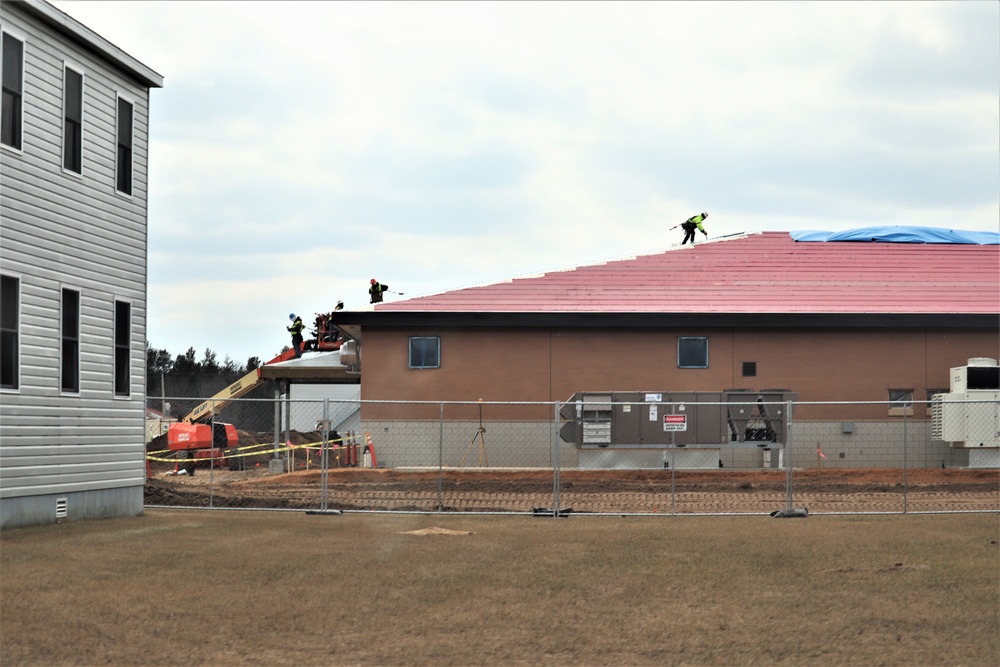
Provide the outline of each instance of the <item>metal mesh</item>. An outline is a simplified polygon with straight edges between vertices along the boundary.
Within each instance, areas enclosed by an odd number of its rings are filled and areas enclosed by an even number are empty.
[[[240,441],[213,458],[209,453],[169,449],[164,434],[148,443],[151,482],[147,487],[147,505],[376,511],[531,513],[552,516],[571,514],[764,514],[783,509],[808,508],[809,513],[1000,511],[1000,400],[956,400],[936,398],[932,402],[836,403],[733,401],[698,404],[650,401],[544,403],[367,401],[275,398],[234,400],[214,416],[214,423],[232,423]]]

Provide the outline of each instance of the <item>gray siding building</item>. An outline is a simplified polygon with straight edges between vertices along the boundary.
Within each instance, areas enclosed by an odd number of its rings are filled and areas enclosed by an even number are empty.
[[[145,470],[144,439],[148,129],[150,88],[162,87],[163,77],[45,1],[4,2],[0,6],[0,38],[2,45],[2,124],[0,128],[0,527],[50,523],[58,520],[135,515],[142,511]]]

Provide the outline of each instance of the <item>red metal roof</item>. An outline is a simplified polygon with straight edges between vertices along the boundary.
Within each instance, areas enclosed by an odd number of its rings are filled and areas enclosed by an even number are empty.
[[[627,312],[688,313],[829,313],[1000,314],[1000,245],[967,245],[865,242],[795,242],[787,232],[765,232],[737,238],[674,248],[660,253],[420,297],[376,305],[377,312],[579,312],[604,313]]]

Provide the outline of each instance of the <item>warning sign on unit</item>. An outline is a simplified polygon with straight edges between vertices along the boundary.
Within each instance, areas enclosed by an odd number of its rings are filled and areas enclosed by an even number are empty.
[[[665,432],[676,431],[687,431],[687,415],[681,414],[669,414],[663,416],[663,429]]]

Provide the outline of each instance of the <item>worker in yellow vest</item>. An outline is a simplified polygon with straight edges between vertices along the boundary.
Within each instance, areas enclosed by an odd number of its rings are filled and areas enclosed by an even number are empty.
[[[685,236],[682,242],[682,245],[690,242],[694,245],[695,231],[697,228],[707,239],[707,233],[701,223],[708,217],[708,212],[702,212],[701,214],[693,216],[680,225],[685,232]]]
[[[369,294],[371,298],[369,303],[375,304],[383,301],[383,292],[387,291],[388,286],[380,283],[373,277],[370,282]]]
[[[292,322],[292,324],[285,328],[291,333],[292,339],[292,346],[295,352],[295,358],[301,357],[303,340],[302,331],[304,327],[301,317],[296,316],[294,313],[289,314],[289,318]]]

